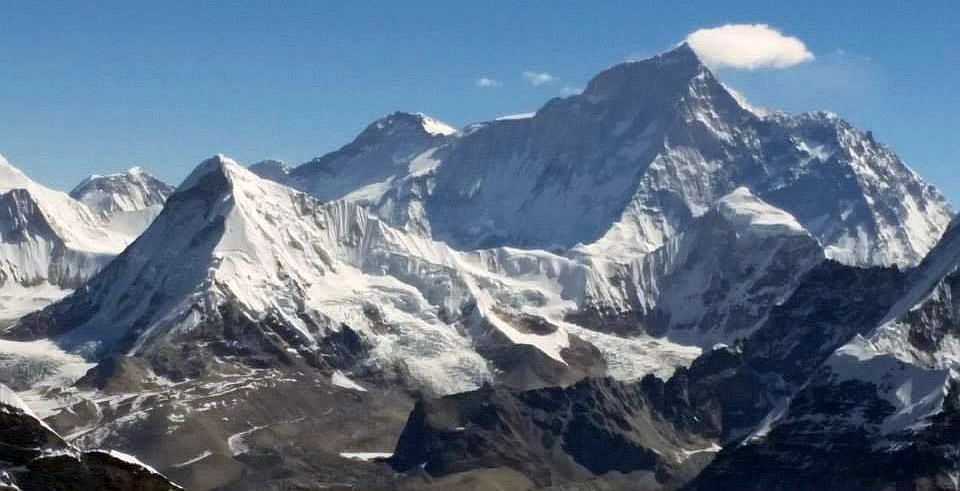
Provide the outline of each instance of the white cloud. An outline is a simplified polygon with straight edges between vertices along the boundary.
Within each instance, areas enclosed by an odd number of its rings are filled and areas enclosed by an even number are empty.
[[[557,81],[558,79],[552,75],[546,72],[529,71],[523,71],[522,76],[530,85],[535,87]]]
[[[814,60],[814,55],[800,39],[782,34],[771,26],[764,24],[729,24],[715,28],[700,29],[688,35],[686,41],[706,65],[716,68],[730,68],[752,70],[762,68],[784,68]]]
[[[582,89],[577,87],[569,86],[564,86],[560,91],[561,95],[569,96],[570,95],[574,95],[582,93]]]
[[[474,82],[477,87],[488,88],[493,88],[502,87],[502,82],[488,77],[481,77]]]

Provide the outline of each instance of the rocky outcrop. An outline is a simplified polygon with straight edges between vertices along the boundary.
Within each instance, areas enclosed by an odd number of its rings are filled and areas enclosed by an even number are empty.
[[[35,416],[8,387],[0,385],[0,473],[0,489],[85,491],[90,490],[121,491],[137,490],[152,491],[170,491],[182,489],[162,475],[130,456],[115,451],[103,450],[83,451],[69,444],[47,425]]]

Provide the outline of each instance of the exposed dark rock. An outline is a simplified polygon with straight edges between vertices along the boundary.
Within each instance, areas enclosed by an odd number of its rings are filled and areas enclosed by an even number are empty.
[[[486,468],[506,467],[519,471],[539,486],[558,485],[592,479],[612,472],[653,476],[662,484],[668,484],[689,465],[704,465],[700,459],[687,460],[684,450],[709,447],[709,434],[719,434],[719,429],[702,423],[700,433],[689,430],[699,413],[689,406],[673,405],[673,414],[665,415],[657,410],[665,397],[662,382],[658,387],[652,376],[640,383],[626,384],[608,379],[588,379],[566,388],[548,388],[519,392],[487,387],[473,392],[418,402],[399,439],[390,465],[403,472],[421,466],[431,475],[440,476]],[[647,394],[651,386],[661,389],[658,394]],[[679,400],[683,396],[670,393]]]

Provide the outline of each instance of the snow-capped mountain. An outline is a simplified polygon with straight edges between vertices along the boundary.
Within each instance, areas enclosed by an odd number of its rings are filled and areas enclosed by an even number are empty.
[[[133,167],[125,172],[111,175],[91,175],[75,187],[69,194],[72,198],[86,205],[91,209],[104,215],[108,220],[110,228],[136,236],[144,230],[159,213],[165,201],[175,189],[151,175],[139,167]]]
[[[0,319],[11,319],[44,305],[79,286],[98,271],[136,237],[140,230],[119,230],[111,227],[106,217],[64,193],[55,191],[38,184],[0,157],[0,286]]]
[[[0,195],[1,281],[25,290],[44,283],[69,296],[4,328],[5,337],[23,340],[51,339],[77,367],[76,353],[97,364],[77,384],[92,394],[43,389],[73,402],[55,417],[85,442],[120,441],[149,451],[177,470],[217,454],[217,464],[250,470],[278,455],[250,456],[249,447],[271,448],[286,435],[329,429],[343,413],[310,428],[350,396],[371,414],[394,400],[467,392],[417,404],[391,463],[403,470],[440,476],[493,468],[510,469],[537,486],[571,483],[676,489],[706,467],[693,489],[721,489],[750,481],[756,489],[839,486],[847,475],[862,479],[849,487],[956,482],[960,405],[956,394],[960,339],[954,293],[960,285],[960,224],[949,227],[952,211],[942,196],[907,168],[889,149],[830,113],[793,115],[757,111],[721,83],[685,44],[649,60],[618,65],[597,75],[581,94],[552,100],[534,114],[471,125],[459,131],[421,114],[395,113],[376,121],[347,146],[295,168],[267,160],[246,168],[221,155],[203,162],[174,191],[140,171],[88,179],[68,196],[39,187],[10,166],[0,166],[0,182],[14,184]],[[190,460],[168,455],[182,446],[181,434],[220,424]],[[257,412],[235,402],[262,388],[299,399],[295,406],[259,399]],[[141,215],[142,234],[126,220]],[[141,447],[142,431],[158,438]],[[259,442],[249,435],[272,431]]]
[[[256,355],[275,359],[278,348],[313,366],[373,372],[442,393],[473,388],[492,379],[522,388],[569,383],[587,375],[604,374],[607,368],[625,378],[637,378],[651,371],[650,362],[668,356],[638,349],[651,334],[675,337],[685,345],[706,346],[747,336],[796,286],[800,277],[824,258],[818,243],[790,216],[740,188],[721,200],[686,233],[642,261],[625,264],[507,248],[461,252],[433,240],[389,226],[356,203],[343,200],[325,204],[292,189],[261,178],[220,155],[201,164],[178,188],[149,229],[108,267],[72,296],[16,324],[7,334],[24,340],[47,335],[68,349],[95,357],[123,353],[148,359],[158,373],[178,379],[217,371],[205,346],[226,342]],[[243,337],[229,327],[237,321],[247,325]],[[654,361],[667,373],[677,362]],[[351,337],[358,341],[349,349],[339,345]]]
[[[290,170],[272,161],[263,162],[251,167],[253,171],[266,178],[281,182],[308,193],[325,202],[344,198],[361,201],[380,196],[395,178],[428,171],[439,163],[440,149],[457,131],[446,124],[420,113],[415,114],[400,112],[395,112],[373,122],[351,143],[336,151],[314,159]]]
[[[546,280],[501,277],[497,269],[521,269],[520,275],[538,272],[537,257],[457,253],[444,245],[390,228],[355,204],[340,201],[326,205],[292,189],[261,178],[222,156],[202,163],[168,200],[164,209],[147,231],[109,266],[73,295],[37,314],[22,319],[7,334],[20,338],[50,336],[69,349],[97,356],[120,352],[148,359],[159,373],[176,379],[216,371],[212,355],[200,357],[201,352],[218,349],[240,350],[254,356],[285,360],[292,357],[318,367],[333,365],[354,370],[372,369],[442,393],[475,386],[493,377],[493,366],[501,378],[524,386],[575,380],[589,373],[603,373],[604,362],[598,350],[545,318],[554,306],[558,323],[565,302]],[[339,366],[334,353],[349,338],[360,342],[343,356],[363,362]],[[526,297],[537,299],[546,312],[521,310]],[[200,338],[196,353],[182,341]],[[556,268],[578,268],[568,261]],[[550,269],[541,276],[561,274]],[[237,322],[248,326],[235,332]]]
[[[436,171],[436,185],[426,205],[435,235],[458,247],[501,245],[566,249],[581,243],[603,253],[650,252],[681,231],[721,197],[743,185],[768,202],[792,214],[825,245],[829,256],[851,264],[915,264],[934,246],[951,218],[951,209],[939,192],[916,176],[889,149],[830,113],[762,115],[739,103],[685,44],[670,52],[644,61],[618,65],[595,76],[580,95],[551,100],[531,118],[483,123],[461,137]]]
[[[913,173],[890,149],[831,113],[792,114],[759,112],[725,87],[686,45],[682,46],[649,60],[620,64],[597,75],[581,94],[552,100],[532,116],[472,124],[452,138],[428,132],[420,116],[396,114],[374,123],[349,146],[291,170],[292,185],[325,200],[347,196],[374,203],[379,215],[392,224],[424,232],[459,249],[505,246],[567,251],[576,248],[619,259],[639,257],[657,248],[682,231],[717,200],[741,186],[791,214],[821,242],[830,257],[849,264],[914,265],[935,245],[951,218],[952,210],[940,193]]]

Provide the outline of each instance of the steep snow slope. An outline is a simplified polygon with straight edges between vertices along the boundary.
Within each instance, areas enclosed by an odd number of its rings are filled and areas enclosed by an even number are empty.
[[[762,201],[745,188],[739,188],[720,200],[691,224],[690,228],[648,255],[630,263],[617,263],[585,253],[578,259],[600,271],[616,293],[605,292],[606,298],[587,298],[583,303],[583,309],[570,316],[598,329],[636,330],[640,326],[650,334],[663,335],[681,343],[707,348],[718,342],[729,343],[746,336],[765,321],[771,309],[789,298],[805,274],[825,259],[820,245],[791,215]]]
[[[718,199],[741,186],[792,215],[823,243],[830,257],[852,264],[916,264],[937,241],[953,213],[943,197],[906,167],[890,150],[830,113],[764,115],[740,104],[685,45],[652,59],[618,65],[594,77],[582,94],[550,101],[531,118],[487,122],[466,128],[437,167],[434,186],[425,204],[433,235],[461,249],[505,245],[566,250],[579,244],[590,244],[592,253],[616,257],[636,256],[652,251],[683,230]]]
[[[107,217],[109,229],[135,236],[142,232],[159,213],[165,201],[175,189],[164,183],[137,166],[123,173],[102,176],[98,175],[89,176],[70,192],[71,197]]]
[[[47,188],[33,181],[0,156],[0,319],[14,318],[62,296],[90,277],[135,238],[135,232],[111,230],[105,217],[65,194]]]

